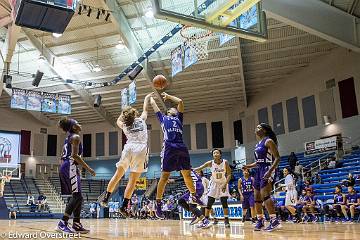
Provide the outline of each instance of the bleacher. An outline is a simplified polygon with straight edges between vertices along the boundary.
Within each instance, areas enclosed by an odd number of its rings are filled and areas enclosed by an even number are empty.
[[[100,194],[104,191],[105,191],[109,181],[107,180],[100,180],[86,179],[82,179],[81,181],[81,185],[83,196],[85,202],[96,202]],[[61,189],[60,180],[58,177],[53,177],[49,178],[50,182],[52,183],[56,190],[59,194],[61,193]],[[65,197],[64,200],[66,201]]]
[[[333,195],[335,187],[340,184],[343,180],[347,179],[349,173],[352,173],[354,175],[360,175],[360,150],[356,150],[358,151],[353,151],[350,155],[344,156],[343,160],[341,160],[342,166],[343,167],[318,171],[321,178],[322,182],[321,184],[314,184],[310,186],[314,189],[315,199],[323,201],[323,202],[329,199],[333,199]],[[285,196],[285,192],[281,192],[276,200],[282,200]],[[360,192],[360,186],[355,184],[355,190]],[[342,187],[343,193],[347,194],[347,188],[344,186]],[[283,163],[285,168],[285,163]],[[359,184],[359,182],[356,183]]]
[[[27,195],[31,192],[35,199],[35,202],[40,193],[34,182],[33,178],[24,178],[20,180],[11,179],[11,181],[5,184],[4,197],[8,208],[13,204],[17,212],[17,218],[27,218],[38,217],[51,218],[52,214],[49,212],[43,212],[31,211],[30,206],[26,205],[27,201]]]

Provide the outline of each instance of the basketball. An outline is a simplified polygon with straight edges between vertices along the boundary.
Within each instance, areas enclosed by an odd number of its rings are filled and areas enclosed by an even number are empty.
[[[153,86],[158,90],[162,90],[167,87],[167,79],[162,75],[159,75],[155,76],[152,82],[153,82]]]

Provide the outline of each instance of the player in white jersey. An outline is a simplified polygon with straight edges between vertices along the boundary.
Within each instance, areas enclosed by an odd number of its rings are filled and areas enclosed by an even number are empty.
[[[212,209],[212,205],[213,205],[216,199],[220,199],[223,208],[224,214],[225,223],[225,227],[230,227],[228,215],[228,205],[227,201],[229,196],[230,196],[229,191],[229,186],[228,184],[231,178],[231,170],[229,164],[227,160],[221,158],[222,152],[218,149],[212,149],[213,160],[209,161],[194,170],[199,171],[206,168],[210,168],[212,174],[210,179],[209,190],[207,195],[208,197],[207,205],[205,215],[208,218]]]
[[[124,175],[128,168],[130,167],[130,174],[128,183],[124,193],[124,198],[122,204],[122,206],[119,211],[126,218],[128,215],[126,210],[130,199],[135,189],[136,182],[142,173],[147,171],[148,163],[148,137],[146,120],[148,114],[147,110],[152,93],[145,96],[143,107],[143,111],[140,116],[136,109],[127,106],[122,112],[117,121],[117,125],[122,129],[127,139],[127,141],[122,152],[121,158],[116,165],[117,169],[114,175],[108,184],[107,191],[100,196],[98,200],[101,206],[106,207],[109,199],[116,187],[118,183]]]
[[[294,222],[298,222],[299,220],[296,216],[296,209],[295,207],[297,203],[297,192],[295,186],[295,182],[293,176],[290,174],[288,169],[286,168],[284,168],[283,173],[285,177],[285,182],[284,186],[286,191],[285,204],[285,206],[288,210],[292,216],[293,223]]]

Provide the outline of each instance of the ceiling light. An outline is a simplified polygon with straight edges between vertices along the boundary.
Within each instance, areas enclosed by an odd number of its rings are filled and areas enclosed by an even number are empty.
[[[52,33],[53,37],[58,38],[62,36],[64,34],[60,33],[53,33],[53,35]]]
[[[154,18],[154,13],[152,8],[148,8],[145,13],[145,17],[148,18]]]
[[[126,47],[124,43],[121,41],[120,40],[116,46],[117,49],[121,50],[125,48]]]
[[[47,62],[44,56],[42,55],[40,55],[38,59],[38,63],[40,66],[45,64]]]
[[[101,72],[102,70],[102,69],[97,63],[92,69],[93,72]]]

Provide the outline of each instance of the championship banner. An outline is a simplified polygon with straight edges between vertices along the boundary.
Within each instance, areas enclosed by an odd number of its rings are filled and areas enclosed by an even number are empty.
[[[51,113],[55,113],[57,112],[56,99],[56,94],[52,93],[43,93],[42,103],[41,110],[43,112]]]
[[[183,47],[179,46],[178,47],[174,49],[171,53],[171,57],[172,73],[172,77],[176,76],[175,75],[183,70],[182,48]]]
[[[306,155],[317,154],[331,151],[335,151],[337,148],[337,137],[335,136],[333,137],[332,137],[321,139],[315,141],[307,142],[304,145],[305,149],[305,153]]]
[[[27,95],[26,90],[22,89],[12,88],[11,104],[11,108],[16,109],[26,109]]]
[[[128,91],[129,95],[129,99],[128,101],[129,105],[134,104],[136,101],[137,94],[136,91],[136,84],[135,80],[129,84]]]
[[[122,90],[121,91],[121,104],[123,110],[127,105],[128,107],[128,89],[126,88]]]
[[[58,97],[58,107],[57,112],[61,114],[71,114],[71,96],[69,95],[63,95],[59,94]]]
[[[31,111],[41,111],[42,94],[41,92],[28,90],[27,93],[27,101],[26,110]]]
[[[241,204],[238,202],[228,202],[229,210],[229,219],[235,219],[239,220],[242,219],[243,211],[242,204]],[[212,207],[212,208],[214,211],[215,217],[219,219],[224,219],[224,214],[223,209],[221,203],[215,203]],[[192,219],[192,213],[187,211],[184,208],[182,213],[183,219]]]
[[[143,178],[139,178],[136,182],[136,189],[139,190],[146,190],[147,186],[147,181],[146,177],[141,177]]]

